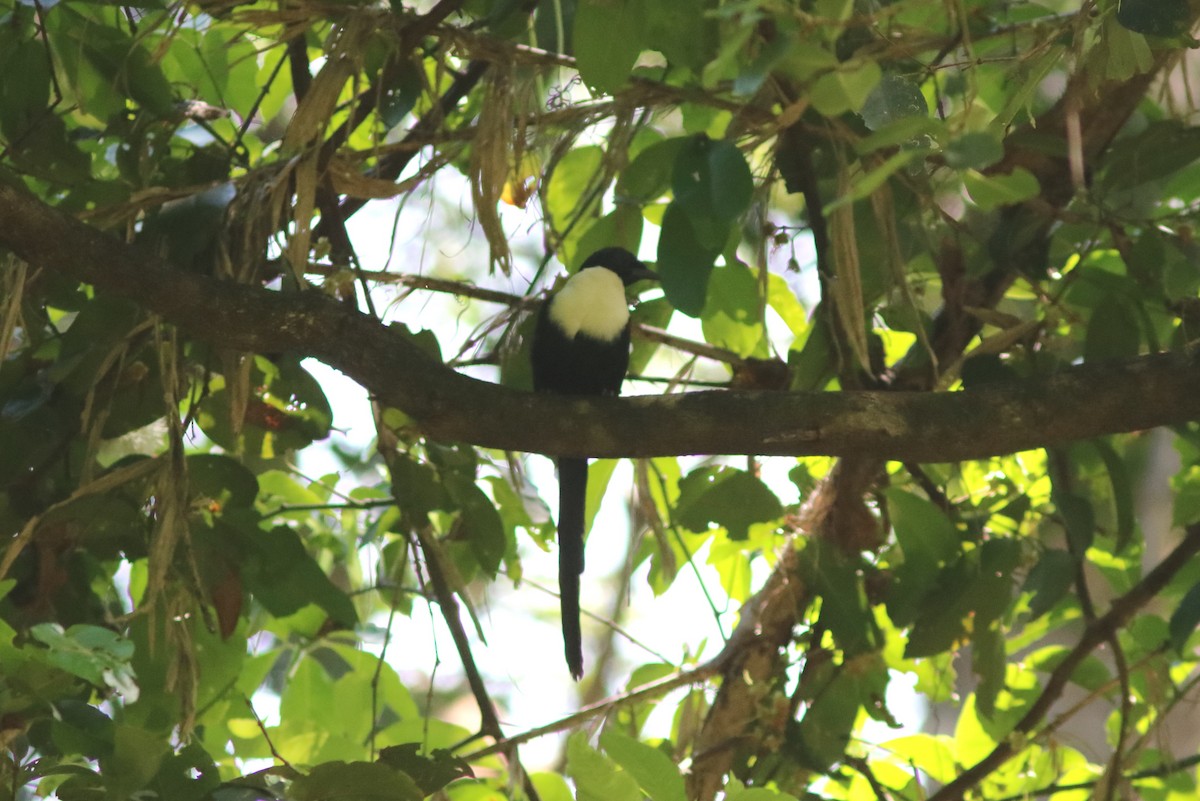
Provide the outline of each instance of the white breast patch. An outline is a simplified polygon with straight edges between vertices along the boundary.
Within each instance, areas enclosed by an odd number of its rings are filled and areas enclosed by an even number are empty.
[[[582,270],[570,278],[559,292],[552,298],[549,309],[550,319],[559,326],[568,337],[572,338],[581,333],[589,337],[603,341],[613,341],[619,336],[629,320],[629,311],[623,282],[615,273],[605,267],[591,267]]]

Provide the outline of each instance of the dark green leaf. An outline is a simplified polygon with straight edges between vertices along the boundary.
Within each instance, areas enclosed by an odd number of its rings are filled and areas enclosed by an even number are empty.
[[[49,647],[47,661],[57,667],[81,678],[98,687],[103,687],[107,684],[119,689],[129,684],[131,677],[128,665],[134,651],[133,643],[111,630],[87,624],[77,624],[64,631],[58,624],[42,623],[30,628],[30,636]],[[136,687],[132,691],[136,698]]]
[[[232,537],[236,548],[250,558],[241,561],[242,575],[254,596],[276,616],[290,615],[310,603],[317,604],[334,620],[343,625],[352,626],[357,622],[357,613],[349,597],[334,584],[308,553],[296,533],[285,526],[278,526],[268,531],[246,532],[226,526],[217,529]]]
[[[1062,518],[1066,531],[1071,553],[1078,559],[1082,559],[1094,540],[1095,530],[1095,515],[1090,500],[1080,495],[1067,492],[1053,492],[1053,499],[1059,513]]]
[[[1139,353],[1141,341],[1141,327],[1129,301],[1112,294],[1105,296],[1096,306],[1089,320],[1084,348],[1084,359],[1089,362],[1100,362],[1133,358]]]
[[[221,778],[219,770],[208,752],[197,741],[187,745],[176,754],[167,754],[150,786],[157,797],[177,801],[214,801],[211,794],[221,786]]]
[[[726,529],[732,539],[744,539],[748,534],[749,526],[756,523],[774,521],[782,515],[783,509],[778,499],[761,480],[749,473],[731,468],[700,468],[680,481],[680,498],[675,519],[695,532],[707,531],[711,522]]]
[[[1047,550],[1029,572],[1022,591],[1033,594],[1029,604],[1031,620],[1043,615],[1056,605],[1067,593],[1073,582],[1075,573],[1075,561],[1067,552],[1060,550]]]
[[[1200,623],[1200,582],[1191,587],[1180,601],[1178,606],[1171,615],[1169,622],[1170,644],[1178,653],[1183,654],[1187,641]]]
[[[726,224],[733,222],[748,209],[753,191],[753,180],[748,166],[739,149],[731,142],[724,140],[713,140],[704,135],[689,138],[677,152],[672,172],[672,189],[676,200],[687,212],[706,246],[722,249],[726,235],[718,232],[709,235],[706,229],[715,221]]]
[[[722,248],[710,248],[702,245],[698,239],[688,214],[676,201],[669,205],[664,216],[659,239],[657,266],[665,296],[675,309],[691,317],[699,317],[704,309],[709,279],[717,256]]]
[[[977,629],[990,627],[993,622],[999,619],[1007,609],[1012,599],[1014,584],[1013,574],[1020,560],[1020,545],[1013,539],[992,538],[985,541],[974,553],[978,555],[978,577],[972,584],[968,597],[973,619],[973,626]]]
[[[749,207],[753,192],[753,179],[748,165],[740,150],[731,141],[721,140],[710,143],[707,154],[712,210],[719,219],[731,222],[737,220]]]
[[[1117,6],[1117,19],[1120,24],[1129,30],[1151,36],[1166,37],[1182,36],[1187,33],[1189,14],[1188,3],[1184,0],[1120,0]]]
[[[256,499],[258,492],[258,481],[255,475],[240,462],[230,457],[218,454],[194,454],[187,457],[186,463],[192,499],[206,498],[216,502],[222,507],[232,507],[249,508]]]
[[[841,549],[818,538],[808,544],[803,553],[808,579],[821,595],[820,622],[831,631],[837,644],[849,657],[874,647],[876,629],[872,612],[868,604],[858,560],[845,555]]]
[[[1200,129],[1171,120],[1153,122],[1139,133],[1117,140],[1104,159],[1101,186],[1110,192],[1118,190],[1127,190],[1146,183],[1171,176],[1200,157]],[[1163,0],[1163,5],[1168,5],[1175,0]],[[1158,0],[1148,0],[1150,4],[1158,5]]]
[[[1112,489],[1112,495],[1116,515],[1115,548],[1117,552],[1123,551],[1132,538],[1135,528],[1135,515],[1133,487],[1125,461],[1106,440],[1093,440],[1091,443],[1101,457],[1108,473]]]
[[[413,780],[402,772],[386,764],[379,763],[334,761],[318,765],[292,782],[290,796],[297,801],[420,801],[425,795]]]
[[[786,748],[796,751],[800,762],[815,769],[823,770],[840,759],[847,748],[859,710],[878,711],[887,683],[887,669],[879,655],[867,653],[840,665],[828,660],[806,675],[804,698],[810,702],[801,720],[788,734]]]
[[[462,759],[443,749],[436,749],[428,756],[419,753],[421,746],[415,742],[401,745],[385,747],[380,752],[378,761],[400,771],[415,782],[419,787],[423,795],[432,795],[458,777],[475,776],[470,765]]]
[[[461,510],[472,550],[481,567],[490,575],[495,574],[507,548],[507,541],[503,524],[493,503],[476,484],[473,477],[454,471],[442,473],[443,483],[452,501]]]
[[[0,74],[21,76],[20,80],[0,80],[0,131],[10,143],[26,138],[44,115],[52,115],[48,108],[50,100],[50,77],[48,55],[45,43],[33,38],[32,30],[22,32],[20,28],[5,24],[0,26]]]
[[[980,679],[976,688],[976,705],[979,713],[986,717],[992,717],[995,712],[995,701],[1004,686],[1006,667],[1006,651],[1004,635],[999,627],[987,627],[975,631],[972,638],[972,667],[974,674]]]
[[[400,124],[412,109],[424,90],[424,84],[419,69],[409,60],[405,60],[384,73],[388,81],[381,89],[378,110],[379,116],[386,130],[390,130]]]
[[[56,706],[56,715],[51,724],[51,736],[54,743],[63,753],[79,753],[95,759],[111,755],[114,743],[113,722],[108,716],[92,705],[73,699],[62,699]]]
[[[982,170],[1003,158],[1003,145],[998,136],[992,132],[982,131],[967,133],[950,141],[944,150],[943,155],[947,166],[957,169],[969,169]]]

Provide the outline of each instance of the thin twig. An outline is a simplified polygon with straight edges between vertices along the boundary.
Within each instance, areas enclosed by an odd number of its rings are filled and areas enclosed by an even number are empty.
[[[274,744],[264,723],[257,713],[249,696],[243,694],[242,699],[249,710],[266,743],[273,758],[281,765],[291,768],[289,761],[280,754]]]
[[[469,762],[490,755],[504,752],[511,748],[547,735],[573,728],[596,717],[621,708],[627,707],[648,699],[658,697],[680,687],[701,683],[719,672],[721,664],[721,655],[691,670],[680,672],[641,686],[625,693],[585,707],[577,712],[552,722],[499,741],[485,748],[463,755],[463,759]]]
[[[1050,675],[1041,694],[1015,726],[1011,735],[1003,739],[989,754],[930,797],[929,801],[959,801],[984,778],[1013,757],[1022,738],[1015,735],[1032,732],[1061,694],[1078,665],[1094,650],[1125,624],[1132,615],[1156,596],[1165,586],[1200,550],[1200,523],[1188,527],[1186,535],[1177,547],[1127,593],[1114,601],[1107,612],[1088,625],[1076,646],[1071,650]]]

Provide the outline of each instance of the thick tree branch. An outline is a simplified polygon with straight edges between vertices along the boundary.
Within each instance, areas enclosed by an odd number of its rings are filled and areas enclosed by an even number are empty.
[[[937,379],[936,365],[955,362],[981,328],[981,322],[966,311],[969,306],[993,308],[1022,271],[1038,274],[1045,269],[1050,233],[1060,210],[1079,188],[1079,167],[1094,165],[1152,85],[1179,57],[1179,51],[1165,48],[1156,52],[1150,69],[1125,81],[1106,81],[1094,90],[1088,88],[1093,77],[1084,69],[1071,76],[1063,98],[1036,123],[1005,137],[1005,158],[990,171],[1002,175],[1021,165],[1039,180],[1040,196],[1026,203],[1001,210],[1001,227],[1020,236],[999,238],[990,249],[991,268],[973,279],[967,277],[958,246],[947,239],[942,268],[945,305],[935,319],[928,342],[921,340],[895,368],[894,389],[928,390]],[[873,549],[880,539],[877,525],[862,502],[890,454],[882,447],[872,457],[869,451],[850,452],[806,500],[805,514],[808,531],[831,538],[848,550]],[[752,655],[731,662],[700,739],[730,741],[753,732],[761,721],[751,688],[778,672],[781,656],[778,650],[771,661]],[[692,798],[713,799],[733,763],[731,751],[722,748],[712,756],[696,754],[689,783]],[[1010,434],[1042,427],[1020,411],[1032,412],[1040,403],[1028,395],[1007,408],[1018,416],[1005,419],[960,418],[955,427],[990,440],[1000,428]],[[794,624],[804,611],[786,596],[762,607],[746,604],[742,612],[747,618]],[[1078,417],[1092,417],[1092,406],[1084,396],[1069,400]],[[1136,382],[1128,388],[1149,402],[1158,389]],[[789,580],[786,560],[781,560],[767,583]],[[1067,157],[1051,155],[1044,142],[1062,140]],[[1067,399],[1053,383],[1068,376],[1062,375],[1041,386],[1048,394]],[[1097,400],[1115,398],[1116,387],[1106,380]],[[1200,2],[1190,2],[1190,28],[1200,16]],[[748,749],[763,749],[761,738]],[[1053,424],[1042,433],[1055,435]],[[975,393],[957,393],[956,400]]]
[[[286,293],[224,282],[173,269],[151,254],[119,242],[11,187],[0,186],[0,242],[31,264],[53,270],[130,299],[198,337],[219,346],[257,352],[294,352],[313,356],[352,377],[384,402],[410,414],[429,437],[504,449],[556,454],[625,457],[691,454],[751,454],[860,456],[918,462],[957,461],[1200,419],[1200,359],[1161,353],[1120,364],[1075,367],[1054,376],[955,393],[899,392],[784,393],[715,391],[625,399],[567,399],[520,392],[457,374],[430,357],[403,334],[318,293]]]

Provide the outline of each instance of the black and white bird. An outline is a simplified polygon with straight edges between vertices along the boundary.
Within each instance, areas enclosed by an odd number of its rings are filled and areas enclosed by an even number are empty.
[[[618,395],[627,370],[630,352],[630,311],[625,288],[642,279],[658,280],[658,276],[624,248],[610,247],[595,251],[539,311],[531,348],[534,391],[567,395]],[[573,678],[580,679],[583,671],[579,600],[580,580],[584,567],[584,527],[588,458],[560,457],[557,461],[559,481],[559,578],[562,626],[566,659]]]

